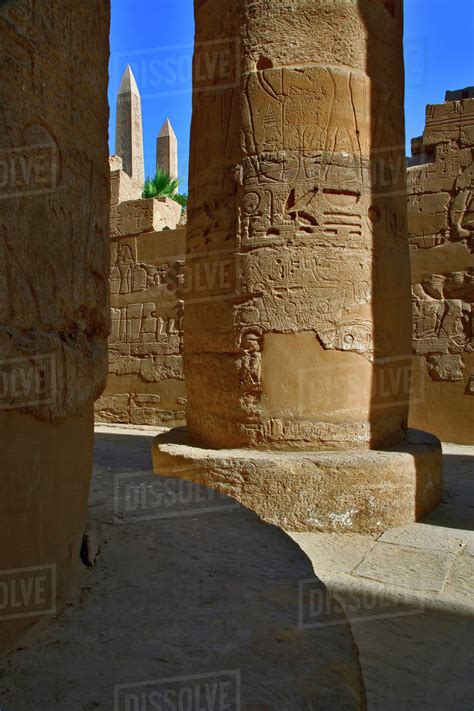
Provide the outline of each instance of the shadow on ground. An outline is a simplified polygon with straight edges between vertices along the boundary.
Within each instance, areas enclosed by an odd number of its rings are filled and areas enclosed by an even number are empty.
[[[143,711],[154,708],[192,710],[218,709],[293,710],[365,708],[357,652],[350,629],[340,609],[335,609],[323,584],[316,579],[309,559],[283,531],[264,523],[231,500],[196,486],[151,476],[150,436],[97,434],[96,463],[90,500],[91,524],[96,528],[102,550],[93,569],[82,568],[80,596],[47,630],[34,638],[35,645],[16,650],[0,667],[1,709],[73,711],[104,709]],[[170,704],[163,703],[167,692]]]
[[[350,619],[360,658],[370,711],[471,711],[474,707],[474,547],[474,448],[444,444],[444,482],[443,503],[420,522],[390,530],[377,537],[354,534],[294,534],[294,538],[310,557],[317,573]]]

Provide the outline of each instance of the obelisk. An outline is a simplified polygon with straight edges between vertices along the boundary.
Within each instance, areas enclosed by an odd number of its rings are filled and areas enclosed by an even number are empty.
[[[231,0],[195,0],[196,38],[193,75],[200,88],[194,92],[187,236],[187,283],[184,315],[188,438],[180,452],[159,439],[155,449],[155,468],[181,461],[181,475],[228,492],[269,520],[289,527],[346,530],[372,530],[410,520],[437,504],[440,496],[440,449],[435,439],[416,450],[406,440],[411,354],[410,272],[406,220],[403,35],[402,0]],[[228,47],[226,64],[209,62],[209,48],[217,38]],[[423,484],[421,457],[436,459]],[[216,69],[203,84],[203,69],[215,65]],[[401,461],[387,448],[398,447]]]
[[[157,170],[161,170],[173,178],[178,178],[178,143],[176,135],[168,118],[165,121],[157,138],[156,155],[156,162]]]
[[[136,180],[144,182],[145,178],[141,99],[136,81],[130,66],[128,65],[125,70],[122,78],[117,98],[116,121],[116,144],[115,153],[123,159],[123,171]]]

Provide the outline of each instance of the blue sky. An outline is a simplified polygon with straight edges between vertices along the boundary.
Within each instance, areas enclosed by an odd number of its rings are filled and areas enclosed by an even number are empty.
[[[181,189],[186,192],[191,112],[191,65],[194,30],[193,0],[112,0],[111,56],[109,98],[111,109],[110,132],[110,152],[114,154],[115,116],[116,95],[124,67],[129,63],[133,68],[142,97],[143,121],[145,144],[146,174],[154,173],[156,137],[165,119],[169,117],[179,140],[179,172],[184,181]],[[446,89],[462,88],[474,84],[474,0],[405,0],[406,111],[407,146],[412,137],[419,135],[423,132],[426,104],[443,102]]]

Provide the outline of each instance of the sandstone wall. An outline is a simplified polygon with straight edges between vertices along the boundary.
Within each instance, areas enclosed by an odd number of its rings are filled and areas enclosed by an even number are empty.
[[[108,104],[107,99],[109,44],[109,2],[101,0],[79,3],[69,0],[10,0],[0,3],[1,62],[0,119],[0,444],[2,494],[0,498],[0,572],[3,594],[0,616],[0,650],[13,646],[21,630],[59,607],[67,592],[79,559],[79,548],[84,528],[92,460],[93,434],[93,403],[104,387],[107,371],[109,236]],[[40,598],[12,598],[13,590],[28,589],[40,584],[39,568],[50,580]]]
[[[423,137],[414,141],[414,157],[408,170],[408,211],[412,272],[415,366],[410,420],[412,426],[430,431],[445,441],[474,443],[474,352],[473,333],[474,273],[473,242],[474,216],[474,98],[427,106],[426,128]]]
[[[124,201],[140,199],[142,195],[143,187],[143,183],[127,175],[122,169],[122,161],[117,155],[110,158],[111,175],[110,173],[111,193],[111,203],[112,211],[115,206]]]
[[[183,335],[182,322],[183,316],[182,295],[185,243],[185,229],[145,232],[139,234],[114,237],[111,241],[111,273],[110,277],[112,328],[109,345],[109,376],[105,392],[96,405],[96,419],[103,422],[124,423],[139,425],[179,425],[184,423],[186,398],[182,361]],[[143,218],[153,216],[152,199],[126,204]]]
[[[111,207],[111,237],[138,235],[143,233],[176,228],[181,216],[181,208],[178,203],[168,198],[160,198],[156,199],[139,199],[127,200]]]

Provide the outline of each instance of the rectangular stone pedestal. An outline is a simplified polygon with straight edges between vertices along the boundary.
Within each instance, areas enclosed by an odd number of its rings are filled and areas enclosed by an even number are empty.
[[[205,450],[189,442],[186,428],[179,428],[158,436],[154,441],[152,450],[154,470],[158,475],[187,479],[210,487],[233,497],[266,521],[291,531],[325,531],[373,533],[418,520],[440,503],[442,490],[442,454],[440,442],[429,434],[410,429],[406,440],[398,446],[383,450],[328,452],[294,452],[241,450]]]

